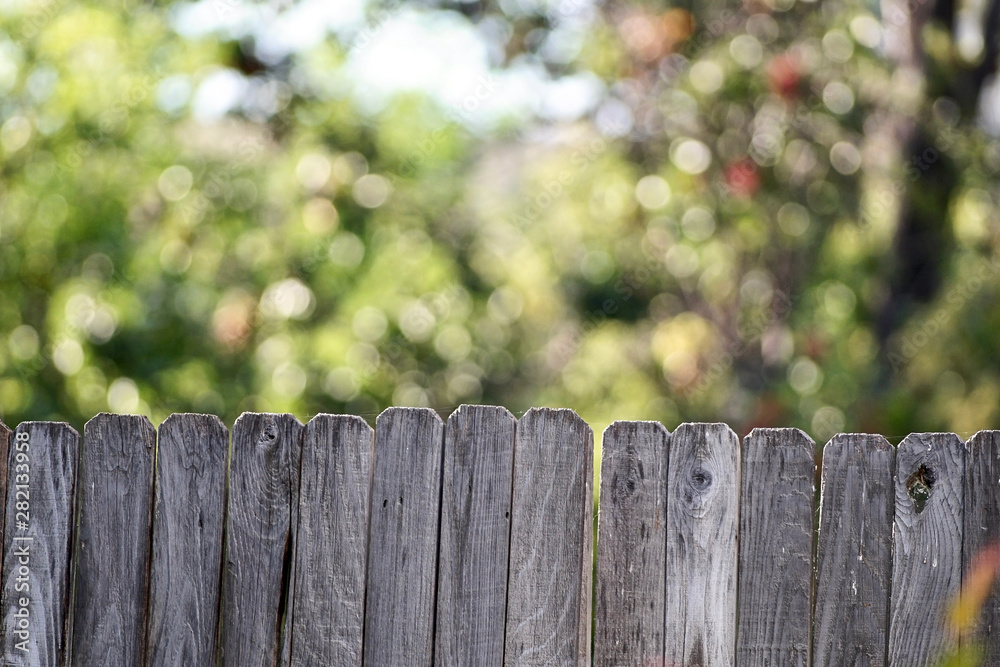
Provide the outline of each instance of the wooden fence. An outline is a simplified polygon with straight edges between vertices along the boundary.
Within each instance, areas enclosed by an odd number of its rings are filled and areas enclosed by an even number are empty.
[[[604,432],[596,559],[593,550],[593,434],[588,426],[570,410],[532,409],[518,421],[502,407],[463,406],[444,423],[431,409],[391,408],[379,416],[374,431],[359,417],[319,415],[304,425],[289,414],[243,414],[231,435],[216,416],[172,415],[156,431],[145,417],[100,414],[86,424],[83,439],[64,423],[25,422],[12,433],[0,424],[0,456],[5,456],[2,583],[3,665],[230,665],[236,667],[307,665],[394,667],[566,666],[825,665],[930,665],[966,640],[984,645],[987,664],[1000,664],[1000,603],[990,595],[975,633],[960,638],[945,620],[975,554],[1000,534],[1000,431],[983,431],[965,443],[953,434],[913,434],[895,448],[878,435],[837,435],[823,449],[821,501],[815,511],[816,447],[796,429],[756,429],[741,441],[725,424],[681,424],[672,434],[655,422],[616,422]]]

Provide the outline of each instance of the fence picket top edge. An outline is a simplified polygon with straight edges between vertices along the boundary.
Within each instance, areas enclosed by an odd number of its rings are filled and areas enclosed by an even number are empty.
[[[727,424],[723,422],[682,422],[673,432],[674,437],[691,432],[701,432],[706,434],[712,432],[718,433],[722,436],[731,440],[739,444],[740,439],[734,430]]]
[[[751,456],[753,452],[759,452],[763,453],[767,450],[780,450],[793,457],[805,459],[812,463],[814,472],[819,463],[816,453],[816,443],[810,436],[800,429],[784,427],[759,427],[754,429],[742,439],[743,454],[741,465],[747,464],[747,458]]]
[[[742,439],[745,443],[753,439],[762,439],[771,443],[776,442],[784,446],[795,445],[800,445],[815,448],[815,441],[809,435],[799,428],[791,427],[755,427]],[[786,438],[776,440],[776,436],[791,436],[795,439]]]
[[[592,432],[591,426],[583,420],[575,410],[568,408],[536,407],[532,407],[524,413],[518,422],[530,419],[537,419],[544,415],[548,416],[568,418],[570,422],[585,426],[588,431]]]
[[[75,436],[79,438],[79,433],[70,423],[63,421],[28,420],[20,422],[14,430],[9,429],[0,421],[0,435],[4,435],[15,432],[22,427],[29,427],[48,426],[59,427],[67,430]]]
[[[92,424],[136,422],[140,424],[143,428],[147,428],[155,433],[155,429],[150,419],[147,415],[137,414],[127,414],[108,412],[100,412],[90,419],[85,424],[85,430]]]
[[[1000,442],[1000,430],[986,429],[978,431],[965,441],[966,447],[971,448],[974,444],[978,445],[984,441],[988,444]]]
[[[868,447],[884,451],[895,450],[895,447],[883,436],[879,434],[861,433],[838,433],[831,437],[825,444],[823,448],[824,456],[828,448],[832,451],[833,447],[846,447],[860,443]]]
[[[13,431],[0,419],[0,435],[8,435]]]
[[[155,472],[157,488],[161,484],[159,480],[165,466],[175,455],[184,461],[184,468],[193,467],[199,476],[209,473],[212,460],[221,459],[226,464],[231,444],[231,434],[224,422],[218,416],[199,413],[173,413],[161,422],[156,433],[156,453]],[[158,498],[154,503],[156,513],[160,512]]]
[[[927,450],[933,449],[930,443],[939,442],[945,445],[949,445],[954,446],[956,443],[964,447],[965,441],[956,434],[952,432],[919,432],[909,434],[897,445],[897,449],[909,448],[926,445]]]
[[[199,413],[185,412],[183,413],[172,413],[165,418],[158,426],[158,430],[162,430],[165,426],[172,425],[173,422],[183,419],[192,420],[197,423],[208,425],[212,427],[220,427],[228,433],[228,428],[220,417],[216,415],[207,413]]]
[[[431,417],[443,426],[445,423],[437,411],[428,407],[394,406],[390,406],[383,410],[376,418],[376,430],[378,430],[378,424],[390,418],[395,418],[395,415],[422,415],[424,418]]]
[[[328,422],[350,424],[359,428],[366,429],[370,432],[374,431],[370,424],[363,418],[356,415],[328,413],[317,413],[306,422],[304,426],[308,429],[309,427],[322,422]]]
[[[467,412],[473,411],[488,414],[493,413],[495,416],[512,420],[516,420],[516,418],[510,410],[503,406],[493,405],[469,404],[461,404],[448,417],[449,424],[453,418],[462,417]]]
[[[635,428],[639,427],[651,429],[665,434],[669,436],[670,432],[668,428],[660,422],[655,420],[615,420],[605,428],[602,434],[602,438],[607,437],[608,434],[613,433],[626,428]]]
[[[265,412],[245,411],[238,416],[234,423],[233,430],[242,422],[257,417],[264,416],[288,418],[289,417],[300,426],[304,426],[304,424],[300,421],[296,415],[286,412]]]
[[[1000,437],[1000,429],[981,429],[965,440],[953,432],[945,431],[911,432],[896,445],[892,445],[882,434],[859,432],[839,432],[830,437],[822,447],[847,439],[862,438],[880,448],[897,448],[908,439],[951,436],[966,444],[988,437]],[[211,413],[189,412],[173,412],[166,416],[158,425],[154,425],[148,415],[103,411],[96,414],[85,422],[85,426],[98,421],[123,420],[142,420],[155,430],[180,417],[189,418],[193,417],[220,422],[229,430],[220,417]],[[729,424],[722,422],[687,421],[679,424],[673,432],[658,420],[638,420],[625,419],[612,421],[604,431],[627,424],[643,424],[658,425],[671,433],[690,428],[723,429],[736,433]],[[244,411],[235,419],[234,426],[249,417],[265,415],[290,417],[303,426],[318,418],[332,418],[369,423],[359,415],[321,412],[315,414],[304,422],[292,412]],[[798,427],[755,427],[740,440],[769,433],[794,432],[807,441],[816,443],[813,437]],[[590,427],[573,408],[541,406],[531,408],[524,412],[518,421],[542,413],[554,414],[569,413],[576,419]],[[388,413],[406,412],[434,414],[443,424],[446,420],[433,408],[409,406],[388,406],[377,416],[376,422]],[[517,419],[506,406],[485,404],[461,404],[449,415],[447,419],[471,409],[500,412]],[[70,423],[64,420],[25,420],[11,428],[0,418],[0,433],[13,433],[20,424],[62,424],[75,429]]]

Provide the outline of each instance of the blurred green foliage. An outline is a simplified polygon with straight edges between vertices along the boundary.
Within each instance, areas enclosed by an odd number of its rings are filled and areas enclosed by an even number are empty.
[[[77,426],[98,411],[143,412],[157,421],[173,411],[213,412],[231,421],[243,410],[374,414],[388,405],[429,405],[445,412],[464,402],[573,407],[599,432],[613,419],[722,420],[739,430],[768,425],[800,426],[819,442],[844,429],[900,436],[914,430],[952,430],[964,435],[999,424],[1000,388],[996,173],[1000,166],[1000,145],[950,83],[977,63],[960,55],[948,29],[927,23],[923,69],[903,70],[883,53],[884,22],[867,2],[768,0],[671,9],[651,1],[594,7],[582,2],[430,3],[368,8],[368,28],[352,37],[331,33],[317,44],[269,60],[251,38],[222,30],[186,37],[173,28],[178,5],[49,0],[5,0],[0,16],[0,415],[10,424],[29,419],[65,419]],[[600,99],[582,117],[557,119],[513,114],[485,127],[469,123],[430,95],[403,91],[372,112],[359,102],[359,86],[336,84],[360,38],[371,39],[402,10],[447,16],[489,35],[495,73],[531,62],[554,80],[589,72],[603,84]],[[238,104],[208,121],[192,112],[195,98],[228,81],[242,86]],[[206,0],[216,11],[236,8],[237,0]],[[923,228],[906,216],[907,210],[924,214]],[[570,24],[565,7],[586,9]]]

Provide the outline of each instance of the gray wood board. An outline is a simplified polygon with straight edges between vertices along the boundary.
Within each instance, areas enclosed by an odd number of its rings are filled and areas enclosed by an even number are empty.
[[[684,423],[672,434],[668,466],[666,558],[665,628],[664,640],[666,664],[712,666],[732,665],[735,661],[735,625],[736,621],[739,494],[740,484],[740,444],[738,438],[726,424]]]
[[[153,482],[153,464],[156,433],[149,420],[142,416],[101,413],[85,424],[83,449],[79,464],[78,489],[80,504],[76,558],[75,593],[72,659],[78,665],[140,665],[144,655],[145,615],[147,605]]]
[[[806,667],[810,666],[814,519],[813,507],[816,455],[814,442],[801,430],[789,428],[757,428],[743,440],[740,515],[740,541],[737,646],[737,662],[743,667],[765,667],[771,665],[790,665]]]
[[[514,446],[516,419],[503,407],[462,405],[447,421],[444,457],[439,558],[435,664],[444,667],[501,667],[503,654]]]
[[[523,667],[547,665],[590,665],[590,621],[593,539],[593,435],[590,427],[571,410],[537,408],[528,411],[518,422],[516,438],[504,664],[508,667]]]
[[[966,465],[963,544],[964,566],[963,581],[968,580],[971,568],[976,567],[978,559],[986,559],[981,565],[987,572],[1000,556],[1000,431],[992,430],[978,433],[966,443]],[[967,637],[963,637],[961,641],[974,641],[980,645],[983,651],[983,666],[1000,667],[1000,599],[994,586],[981,609],[975,626]]]
[[[964,444],[956,435],[949,433],[910,434],[898,445],[895,480],[895,514],[893,528],[893,562],[890,610],[888,664],[897,667],[919,667],[936,664],[956,646],[957,638],[948,630],[947,613],[961,586],[964,482]],[[921,512],[921,498],[926,495]]]
[[[243,413],[233,427],[226,528],[222,601],[222,665],[236,667],[272,667],[277,664],[281,650],[284,615],[291,577],[291,553],[296,513],[302,424],[291,414]]]
[[[663,651],[667,500],[667,484],[669,433],[659,422],[634,422],[618,421],[609,426],[603,434],[600,500],[597,547],[594,654],[594,665],[600,667],[647,667],[662,660]]]
[[[295,551],[296,569],[291,639],[291,664],[339,667],[359,666],[362,661],[366,567],[374,436],[371,427],[360,417],[322,414],[311,419],[303,431],[301,477]]]
[[[882,436],[865,434],[839,434],[826,444],[823,451],[813,639],[813,664],[817,667],[839,667],[846,665],[885,667],[887,647],[890,581],[892,561],[892,524],[894,512],[894,484],[895,450]]]
[[[421,408],[389,408],[378,417],[376,424],[364,645],[364,664],[379,667],[429,667],[433,662],[434,617],[444,423],[433,410]]]
[[[225,496],[229,443],[229,432],[218,417],[198,414],[173,414],[159,426],[156,466],[153,530],[153,550],[150,578],[150,607],[147,664],[155,667],[181,665],[213,665],[217,655]]]
[[[67,424],[48,422],[23,422],[17,428],[5,467],[11,475],[6,494],[4,553],[2,606],[4,622],[3,665],[59,666],[68,664],[70,639],[70,616],[76,475],[80,444],[79,434]]]

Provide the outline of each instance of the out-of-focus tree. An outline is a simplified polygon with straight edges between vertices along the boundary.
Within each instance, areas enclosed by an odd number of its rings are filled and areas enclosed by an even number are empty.
[[[370,4],[366,23],[298,48],[275,48],[268,27],[307,11],[307,1],[274,6],[227,0],[114,7],[88,2],[7,0],[0,22],[0,406],[4,419],[63,418],[78,424],[97,411],[212,411],[231,419],[241,410],[374,413],[390,404],[430,405],[445,410],[462,402],[567,405],[599,429],[615,418],[727,420],[736,427],[794,424],[821,440],[841,429],[871,430],[894,435],[927,428],[966,432],[995,425],[1000,396],[997,294],[996,111],[997,8],[921,3],[903,17],[866,3],[764,0],[667,5],[650,2],[592,4],[583,0]],[[410,16],[433,17],[477,35],[494,75],[511,75],[490,102],[517,99],[526,74],[546,82],[547,95],[487,124],[429,94],[401,92],[373,106],[365,86],[343,75],[374,43]],[[559,109],[580,87],[592,91],[590,103],[572,114]],[[217,28],[185,32],[182,16],[218,20]]]

